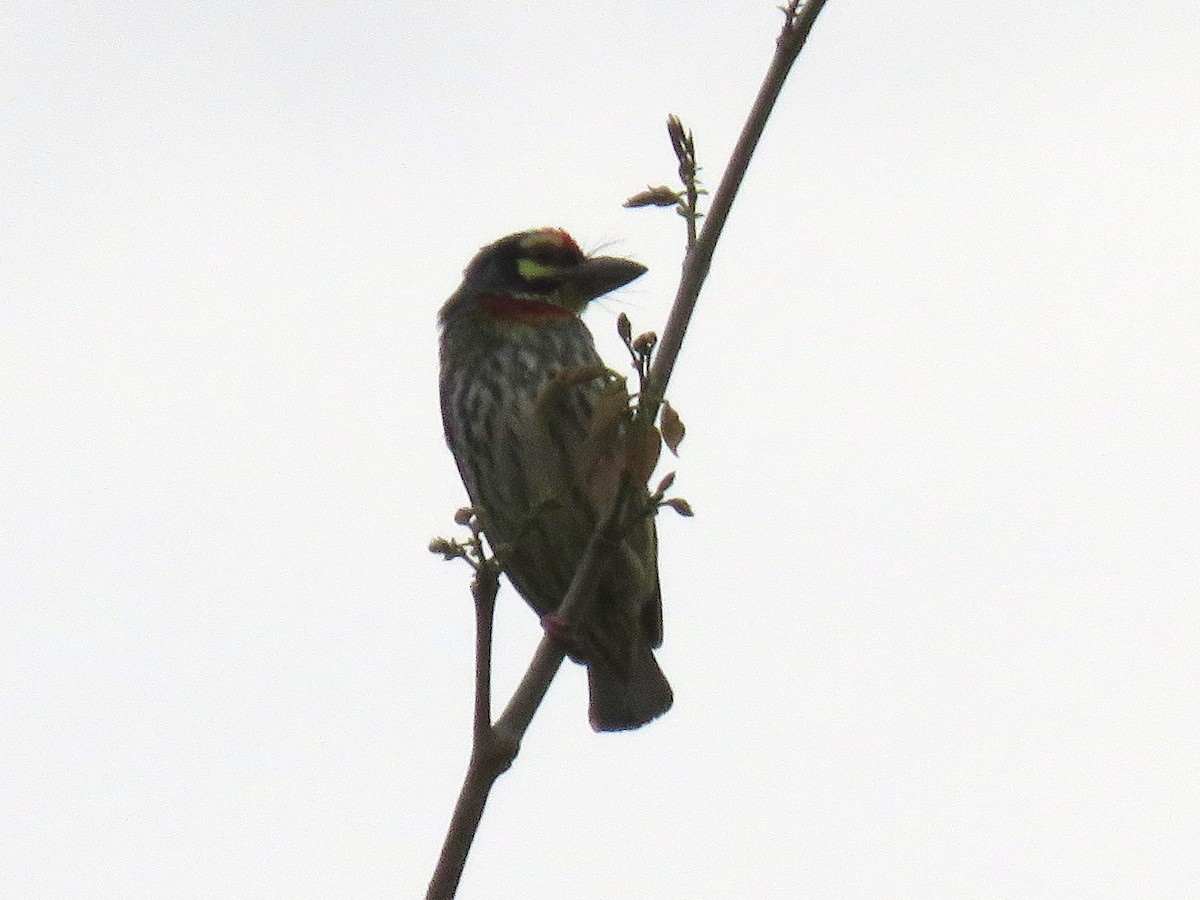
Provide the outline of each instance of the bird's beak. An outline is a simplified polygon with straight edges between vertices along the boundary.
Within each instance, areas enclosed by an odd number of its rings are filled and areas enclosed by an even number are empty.
[[[562,274],[563,281],[586,300],[592,300],[630,282],[646,272],[647,268],[639,263],[619,257],[597,256],[588,258],[568,272]]]

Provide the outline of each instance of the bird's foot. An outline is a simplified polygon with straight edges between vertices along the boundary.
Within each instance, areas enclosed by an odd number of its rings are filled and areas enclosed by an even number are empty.
[[[576,629],[562,617],[556,613],[550,613],[540,618],[541,624],[546,634],[562,646],[567,656],[575,663],[585,664]]]
[[[550,613],[541,617],[540,623],[546,634],[555,640],[569,647],[575,643],[575,637],[574,628],[563,617],[556,613]]]

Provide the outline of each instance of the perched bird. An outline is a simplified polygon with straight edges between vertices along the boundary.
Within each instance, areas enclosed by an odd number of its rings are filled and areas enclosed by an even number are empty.
[[[507,546],[501,560],[511,583],[541,617],[553,614],[567,590],[599,518],[615,492],[598,461],[592,413],[604,391],[614,389],[579,314],[590,301],[641,276],[646,267],[624,258],[585,255],[565,230],[546,228],[509,235],[481,249],[465,270],[462,284],[440,309],[440,396],[445,435],[482,528],[493,547]],[[671,707],[673,693],[652,652],[662,641],[662,618],[654,518],[647,515],[627,531],[599,580],[593,611],[570,632],[570,656],[588,667],[590,724],[598,731],[639,728]]]

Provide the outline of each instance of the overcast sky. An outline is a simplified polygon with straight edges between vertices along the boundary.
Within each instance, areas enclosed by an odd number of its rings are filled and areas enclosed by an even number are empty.
[[[669,393],[688,425],[675,487],[699,515],[659,520],[667,640],[659,656],[678,697],[669,715],[634,734],[594,735],[587,726],[584,671],[565,667],[488,806],[460,898],[1194,897],[1200,895],[1200,418],[1200,12],[1193,2],[829,2],[783,95],[727,228]],[[436,394],[436,311],[478,246],[519,228],[562,225],[587,249],[631,256],[652,271],[587,313],[604,355],[620,366],[615,319],[624,310],[637,330],[662,329],[681,259],[682,223],[671,211],[620,209],[625,196],[674,175],[663,119],[674,111],[694,130],[704,173],[714,187],[769,58],[781,15],[772,2],[10,4],[0,25],[0,261],[0,722],[0,897],[379,898],[423,895],[469,751],[472,655],[468,570],[426,552],[466,498],[442,438]],[[504,702],[540,635],[534,615],[508,590],[498,611],[497,690]]]

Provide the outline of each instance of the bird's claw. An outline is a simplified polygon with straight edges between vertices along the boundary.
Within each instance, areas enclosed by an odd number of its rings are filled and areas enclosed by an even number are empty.
[[[553,639],[567,646],[572,646],[575,642],[574,628],[563,617],[556,613],[550,613],[541,617],[540,624],[547,635]]]

